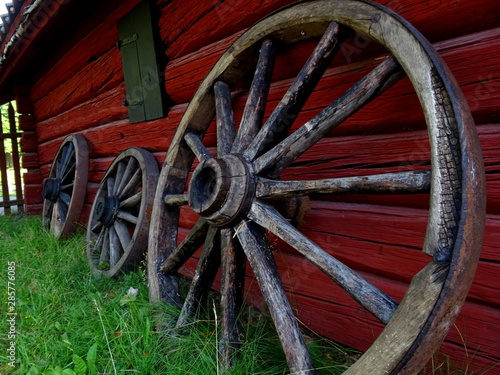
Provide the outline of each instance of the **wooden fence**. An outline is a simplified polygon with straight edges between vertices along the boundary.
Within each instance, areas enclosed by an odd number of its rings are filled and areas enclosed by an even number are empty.
[[[4,132],[3,119],[0,115],[0,173],[1,189],[2,193],[0,199],[0,213],[11,214],[13,207],[17,207],[18,212],[24,212],[24,203],[19,150],[18,141],[22,133],[18,131],[16,124],[16,117],[14,109],[10,102],[8,105],[8,132]],[[11,154],[6,153],[6,141],[11,139]]]

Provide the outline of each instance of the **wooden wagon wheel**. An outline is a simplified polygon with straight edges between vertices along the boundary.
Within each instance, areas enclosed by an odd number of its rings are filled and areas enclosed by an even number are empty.
[[[57,238],[66,238],[72,233],[79,219],[83,206],[87,188],[88,170],[88,146],[84,137],[76,134],[65,138],[61,144],[54,159],[48,178],[44,182],[42,194],[44,200],[43,204],[42,219],[44,226],[50,229],[51,233]]]
[[[147,248],[149,224],[154,196],[159,173],[157,161],[151,153],[141,148],[132,147],[125,150],[117,156],[108,169],[99,187],[92,207],[87,229],[87,258],[92,272],[96,275],[103,275],[109,277],[113,277],[133,267],[141,257]]]
[[[484,223],[484,179],[480,149],[473,121],[463,96],[447,68],[429,43],[407,22],[390,10],[365,0],[327,0],[301,2],[283,9],[257,23],[236,40],[205,78],[185,112],[170,146],[160,175],[149,238],[148,275],[151,302],[162,300],[179,303],[175,276],[177,271],[199,247],[204,247],[177,325],[182,325],[196,309],[196,301],[207,290],[221,262],[222,358],[229,363],[238,334],[235,321],[241,299],[245,256],[253,269],[284,349],[291,372],[303,374],[314,372],[299,328],[282,286],[265,232],[269,232],[285,241],[342,287],[360,304],[386,325],[383,332],[359,360],[347,370],[345,374],[416,374],[438,347],[456,316],[470,286],[478,259]],[[273,206],[273,201],[315,193],[360,192],[410,193],[430,190],[430,210],[423,251],[429,255],[429,262],[413,279],[403,299],[399,303],[323,250],[289,223]],[[431,152],[431,170],[427,173],[412,172],[310,181],[280,181],[279,176],[295,160],[338,125],[404,76],[408,76],[421,103],[428,128]],[[290,134],[291,125],[351,29],[383,46],[391,53],[371,72],[319,114]],[[266,121],[262,121],[276,49],[311,37],[321,37],[317,47],[280,102]],[[245,81],[248,74],[254,73],[246,106],[238,129],[234,124],[230,90]],[[202,217],[179,245],[176,241],[180,207],[186,204]],[[217,158],[201,142],[214,116],[216,117]],[[195,158],[200,162],[190,176]]]

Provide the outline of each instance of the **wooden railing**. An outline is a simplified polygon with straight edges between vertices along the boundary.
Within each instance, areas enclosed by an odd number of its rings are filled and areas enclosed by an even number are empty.
[[[0,116],[0,173],[1,189],[2,193],[0,197],[0,213],[11,214],[13,207],[17,207],[18,212],[24,212],[24,203],[19,150],[18,139],[21,138],[21,134],[18,130],[16,124],[16,117],[14,109],[10,102],[8,105],[8,132],[4,132],[4,127],[2,123],[2,116]],[[5,140],[11,140],[11,151],[12,161],[8,160],[6,150]]]

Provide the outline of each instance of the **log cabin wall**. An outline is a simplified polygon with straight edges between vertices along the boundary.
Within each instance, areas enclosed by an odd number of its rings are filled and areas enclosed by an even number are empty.
[[[125,90],[120,52],[116,45],[118,38],[117,21],[138,4],[137,0],[112,1],[96,6],[94,13],[76,22],[55,54],[42,63],[35,73],[31,87],[31,99],[36,126],[36,154],[32,142],[24,145],[43,176],[47,175],[54,156],[63,138],[72,133],[84,134],[90,145],[90,178],[82,223],[86,220],[98,185],[112,159],[128,146],[139,146],[154,152],[160,163],[186,106],[201,81],[218,58],[241,33],[256,21],[290,2],[285,0],[233,1],[215,1],[157,0],[158,30],[168,62],[164,70],[166,91],[172,103],[166,118],[135,124],[129,124],[127,110],[123,104]],[[483,149],[487,181],[487,208],[486,233],[477,275],[464,308],[442,347],[458,367],[500,373],[500,344],[500,291],[495,285],[500,273],[500,91],[500,11],[495,1],[467,1],[378,0],[407,19],[433,43],[451,69],[467,98],[475,120]],[[313,199],[301,229],[320,246],[331,249],[337,257],[399,299],[413,274],[425,263],[420,250],[426,223],[427,196],[404,197],[356,196],[325,200]],[[403,81],[366,108],[307,153],[287,172],[285,178],[319,178],[393,171],[410,166],[417,169],[426,167],[429,159],[425,126],[416,97],[408,83]],[[365,350],[381,329],[380,324],[331,284],[327,278],[311,268],[291,250],[282,247],[277,259],[285,285],[301,322],[314,331],[360,350]],[[326,74],[326,78],[306,104],[305,114],[296,123],[302,123],[308,119],[308,111],[328,103],[356,81],[372,65],[377,52],[368,41],[356,36],[348,41]],[[279,60],[270,96],[273,101],[278,101],[308,52],[305,47],[288,52],[287,59]],[[248,277],[249,300],[260,306],[260,298],[250,273]],[[40,194],[41,180],[34,179],[26,188],[26,195]],[[239,95],[234,99],[243,106],[244,98]],[[188,227],[191,223],[189,216],[181,225]],[[29,166],[29,155],[24,162]]]

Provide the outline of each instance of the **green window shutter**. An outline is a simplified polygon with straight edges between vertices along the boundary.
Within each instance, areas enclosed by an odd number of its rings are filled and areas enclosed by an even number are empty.
[[[126,99],[123,104],[128,107],[129,121],[133,123],[160,118],[164,116],[163,95],[163,84],[157,63],[155,41],[149,0],[144,0],[118,22],[119,34],[119,40],[118,45],[121,51],[122,60],[126,90]]]

